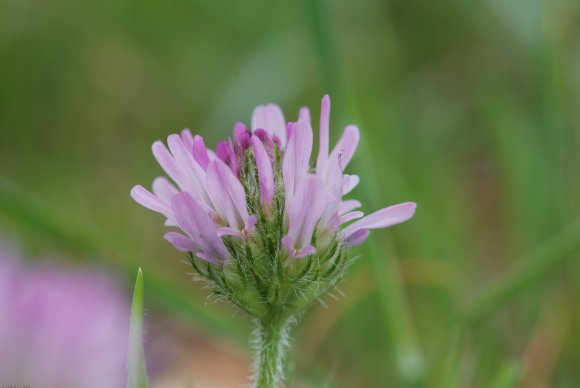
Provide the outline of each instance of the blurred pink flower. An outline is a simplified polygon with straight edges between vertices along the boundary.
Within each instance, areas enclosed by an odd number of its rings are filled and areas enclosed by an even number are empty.
[[[328,245],[336,237],[345,248],[363,243],[372,229],[388,227],[411,219],[417,204],[409,202],[385,208],[366,216],[356,209],[361,206],[360,201],[342,199],[359,184],[359,176],[343,174],[356,150],[360,136],[359,129],[353,125],[347,126],[335,147],[330,151],[329,142],[330,98],[326,96],[322,99],[319,130],[319,150],[314,167],[310,164],[313,148],[313,133],[309,110],[305,107],[300,110],[297,122],[286,122],[281,109],[273,104],[258,106],[253,112],[250,129],[240,122],[235,125],[233,138],[218,143],[215,153],[207,148],[201,136],[193,136],[188,129],[167,138],[168,148],[159,140],[152,147],[154,156],[177,187],[162,176],[154,180],[152,193],[140,185],[134,187],[130,194],[138,203],[165,216],[167,226],[178,226],[183,233],[169,232],[164,237],[181,251],[191,252],[200,258],[213,263],[223,263],[230,258],[223,236],[232,236],[246,241],[251,239],[257,225],[266,228],[276,222],[271,220],[277,212],[284,216],[282,235],[277,242],[290,258],[302,258],[316,253],[319,247]],[[254,197],[259,197],[259,206],[249,206]]]
[[[87,388],[122,387],[125,383],[129,307],[118,286],[102,274],[89,270],[79,270],[43,264],[33,265],[15,261],[15,255],[0,247],[0,384],[11,386],[24,385],[32,387],[55,388]]]

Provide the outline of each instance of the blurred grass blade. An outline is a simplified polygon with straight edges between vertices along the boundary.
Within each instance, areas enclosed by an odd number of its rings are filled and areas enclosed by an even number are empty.
[[[380,240],[372,235],[367,242],[365,247],[377,287],[385,320],[385,325],[393,351],[399,378],[406,386],[416,386],[424,379],[427,363],[417,336],[414,321],[410,310],[406,293],[401,278],[401,272],[399,262],[391,240],[387,236],[383,235]],[[353,162],[364,179],[361,179],[361,197],[375,209],[383,205],[381,191],[375,171],[374,164],[370,157],[371,154],[368,139],[360,139],[357,158]],[[405,183],[398,179],[397,184],[402,187]],[[383,167],[388,164],[383,161]]]
[[[130,321],[128,359],[128,375],[127,388],[148,388],[144,352],[142,340],[143,304],[143,276],[141,268],[138,269],[133,296]]]
[[[31,230],[44,236],[49,237],[60,245],[66,246],[76,252],[90,252],[95,250],[94,240],[89,235],[88,231],[75,220],[47,204],[44,200],[25,190],[2,176],[0,176],[0,213],[6,217],[13,220]]]
[[[389,244],[379,244],[374,237],[367,242],[370,262],[381,301],[381,306],[386,317],[386,327],[393,347],[397,371],[402,382],[407,386],[415,386],[423,380],[425,372],[426,362],[416,336],[414,324],[409,309],[405,292],[401,285],[400,271],[396,256]]]
[[[574,256],[580,249],[580,219],[578,219],[556,236],[542,244],[534,251],[518,260],[511,269],[507,270],[502,276],[491,284],[472,300],[470,307],[465,311],[463,319],[466,324],[473,325],[492,315],[513,297],[522,291],[536,284],[548,275],[550,270]]]

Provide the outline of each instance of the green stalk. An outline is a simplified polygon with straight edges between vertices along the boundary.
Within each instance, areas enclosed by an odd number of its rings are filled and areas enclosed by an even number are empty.
[[[284,359],[289,346],[289,330],[294,319],[282,317],[278,314],[272,314],[260,320],[256,320],[256,326],[254,334],[253,344],[255,349],[255,364],[256,372],[254,386],[256,388],[276,388],[284,379],[283,371]]]

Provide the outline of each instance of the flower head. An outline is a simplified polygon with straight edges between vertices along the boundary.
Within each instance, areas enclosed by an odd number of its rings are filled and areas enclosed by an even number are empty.
[[[352,125],[346,127],[339,141],[331,150],[329,140],[330,98],[326,96],[322,99],[319,129],[319,147],[317,155],[313,155],[313,132],[309,109],[301,108],[296,122],[287,122],[280,108],[273,104],[258,106],[253,112],[250,129],[240,122],[235,125],[233,137],[219,143],[214,151],[208,149],[200,136],[194,136],[187,130],[169,136],[166,145],[159,141],[153,144],[153,154],[174,184],[162,177],[155,179],[152,192],[141,186],[135,186],[130,194],[140,204],[163,215],[168,226],[178,227],[182,232],[173,231],[164,235],[177,249],[192,254],[192,263],[198,272],[213,282],[218,292],[255,315],[258,308],[241,300],[234,290],[241,295],[255,294],[262,301],[272,297],[272,283],[281,289],[303,286],[308,282],[331,286],[339,279],[345,266],[348,248],[364,243],[371,229],[388,227],[405,221],[414,215],[416,204],[411,202],[388,207],[366,216],[359,210],[360,202],[343,198],[359,184],[359,176],[344,173],[356,150],[360,135],[358,128]],[[320,296],[318,292],[313,292],[310,299]]]

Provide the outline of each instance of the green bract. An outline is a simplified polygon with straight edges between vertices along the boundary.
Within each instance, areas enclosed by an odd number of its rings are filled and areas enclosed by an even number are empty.
[[[349,263],[348,249],[341,244],[336,232],[323,247],[316,244],[316,232],[312,244],[317,247],[317,252],[302,259],[291,258],[280,241],[288,229],[284,214],[284,195],[281,166],[281,155],[277,148],[273,165],[276,191],[271,209],[264,209],[260,202],[258,173],[252,149],[245,151],[243,168],[240,177],[247,197],[249,213],[257,216],[256,226],[252,233],[244,240],[230,235],[223,238],[231,258],[222,265],[216,265],[205,261],[201,261],[191,253],[189,255],[192,266],[201,279],[207,281],[213,293],[221,299],[235,305],[256,319],[266,319],[274,313],[282,319],[287,319],[301,313],[309,305],[335,286],[343,276]]]

